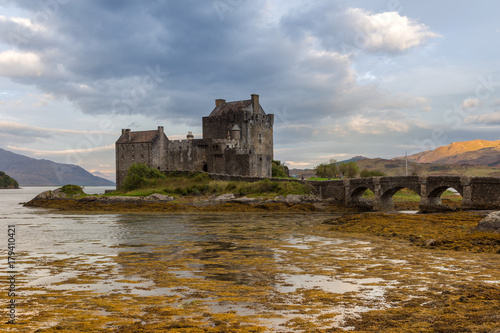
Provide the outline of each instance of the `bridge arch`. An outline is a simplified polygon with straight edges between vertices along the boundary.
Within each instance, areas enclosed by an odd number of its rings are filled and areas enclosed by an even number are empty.
[[[453,186],[440,186],[435,188],[428,194],[428,198],[436,198],[434,197],[440,198],[443,193],[450,188],[454,189],[455,190],[462,196],[463,196],[463,191],[461,187],[456,188]]]

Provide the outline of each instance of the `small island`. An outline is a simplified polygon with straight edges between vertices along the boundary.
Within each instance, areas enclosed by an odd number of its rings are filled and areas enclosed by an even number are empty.
[[[0,171],[0,189],[19,189],[19,185],[17,181],[2,171]]]

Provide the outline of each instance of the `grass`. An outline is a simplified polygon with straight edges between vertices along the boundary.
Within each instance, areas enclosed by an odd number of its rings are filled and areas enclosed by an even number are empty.
[[[213,180],[206,174],[202,173],[195,173],[188,175],[178,175],[174,174],[168,176],[164,179],[158,179],[150,181],[149,185],[132,191],[117,191],[105,195],[142,196],[147,196],[154,193],[158,193],[168,195],[175,197],[192,196],[210,196],[231,193],[242,196],[257,197],[274,197],[280,195],[285,196],[290,194],[303,195],[312,194],[313,188],[309,185],[296,182],[283,182],[266,179],[256,182],[227,181]]]
[[[307,180],[312,181],[325,181],[336,180],[340,180],[340,178],[329,178],[331,179],[327,178],[315,177],[310,177],[312,178],[308,178]]]

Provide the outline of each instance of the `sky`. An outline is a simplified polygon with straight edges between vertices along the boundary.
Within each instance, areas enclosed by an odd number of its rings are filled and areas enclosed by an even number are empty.
[[[0,147],[23,155],[79,165],[90,171],[99,171],[112,177],[115,169],[114,143],[124,127],[134,131],[155,129],[163,125],[169,139],[183,139],[189,130],[201,139],[201,118],[213,111],[215,98],[233,101],[249,99],[251,94],[258,94],[265,112],[275,114],[274,135],[274,158],[283,161],[291,168],[309,168],[332,159],[341,160],[357,156],[390,158],[432,149],[458,141],[500,139],[500,22],[497,17],[500,7],[498,1],[356,0],[147,0],[0,0]]]

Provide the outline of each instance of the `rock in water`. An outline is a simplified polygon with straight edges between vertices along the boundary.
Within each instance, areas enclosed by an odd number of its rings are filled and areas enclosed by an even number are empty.
[[[496,233],[500,233],[500,211],[496,212],[493,212],[489,214],[483,219],[479,222],[475,230],[480,231],[491,232]]]

